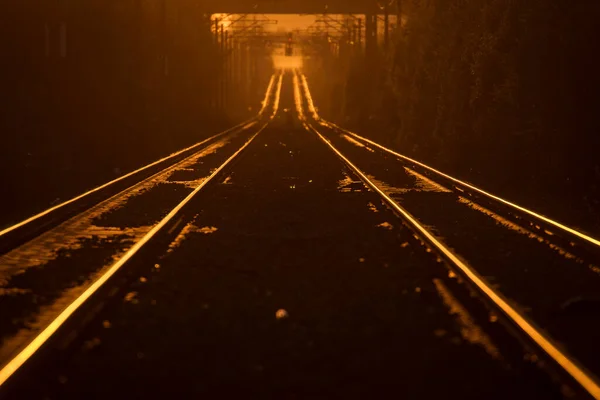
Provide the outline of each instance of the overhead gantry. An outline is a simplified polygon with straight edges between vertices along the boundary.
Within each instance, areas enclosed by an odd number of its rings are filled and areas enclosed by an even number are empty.
[[[201,0],[202,8],[208,11],[216,13],[246,14],[250,13],[273,14],[374,14],[381,13],[385,6],[385,1],[369,0],[221,0],[217,2],[206,0]]]

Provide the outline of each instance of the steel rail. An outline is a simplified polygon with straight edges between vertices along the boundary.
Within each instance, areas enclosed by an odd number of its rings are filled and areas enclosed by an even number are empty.
[[[475,186],[469,183],[453,177],[419,161],[399,153],[380,144],[341,127],[334,123],[321,118],[313,107],[311,111],[315,120],[320,124],[331,129],[337,129],[359,140],[369,144],[383,151],[393,155],[403,160],[410,162],[451,181],[456,184],[480,194],[526,214],[568,233],[596,246],[600,247],[600,240],[550,218],[541,214],[507,200],[500,197]],[[310,99],[310,93],[305,75],[301,73],[302,79],[302,83],[308,98]]]
[[[273,74],[270,79],[265,96],[264,100],[261,102],[262,106],[258,114],[260,116],[262,116],[266,110],[268,106],[268,102],[271,95],[271,94],[276,77],[276,74]]]
[[[183,200],[176,206],[156,225],[111,266],[80,295],[71,303],[26,346],[0,370],[0,389],[9,379],[16,372],[49,340],[70,317],[119,270],[129,261],[153,238],[171,221],[175,218],[178,214],[200,191],[226,168],[234,159],[238,157],[269,124],[268,121],[230,157]]]
[[[595,399],[600,400],[600,384],[598,378],[588,371],[562,349],[545,333],[539,328],[522,312],[511,306],[504,296],[493,288],[484,278],[440,241],[410,213],[395,201],[378,186],[361,170],[346,157],[324,136],[309,123],[304,122],[305,130],[314,132],[368,187],[381,196],[384,201],[405,221],[413,228],[420,237],[424,239],[446,258],[449,263],[460,271],[464,277],[517,327],[536,345],[553,360],[590,395]],[[303,79],[306,95],[310,93],[306,80]],[[297,79],[294,84],[299,84]]]
[[[40,219],[68,206],[93,194],[101,191],[115,184],[160,164],[168,161],[182,154],[193,150],[209,142],[233,132],[237,130],[243,130],[255,125],[256,121],[265,112],[261,108],[261,112],[255,117],[249,119],[235,126],[204,140],[144,166],[115,179],[83,193],[55,206],[49,208],[15,224],[0,230],[0,239],[10,233]],[[266,101],[270,98],[270,93],[273,89],[273,85],[270,85],[266,96]],[[267,107],[266,103],[262,107]],[[276,78],[273,75],[273,80]]]
[[[73,315],[91,297],[103,286],[154,237],[165,228],[194,197],[209,183],[216,177],[236,158],[240,155],[269,124],[273,117],[272,117],[230,157],[183,200],[169,212],[166,216],[114,263],[80,295],[72,302],[27,345],[0,369],[0,388],[30,359],[37,353],[40,349]],[[279,85],[275,100],[279,102],[281,86]],[[279,104],[274,104],[274,108],[278,108]]]
[[[172,159],[186,152],[191,151],[213,140],[239,129],[243,129],[254,123],[247,121],[243,124],[236,125],[236,126],[204,140],[161,159],[146,165],[127,174],[101,185],[62,203],[47,209],[24,220],[0,231],[0,238],[12,232],[56,211],[76,202],[82,199],[109,187],[117,183],[155,166]]]
[[[275,94],[275,100],[273,108],[273,112],[270,117],[271,120],[274,119],[279,110],[280,98],[283,79],[283,70],[279,70],[279,79],[277,84],[277,88]]]
[[[364,183],[383,198],[385,202],[411,226],[416,232],[436,249],[474,285],[497,308],[541,349],[578,383],[595,399],[600,399],[600,384],[596,378],[563,350],[546,334],[531,321],[524,314],[509,304],[502,294],[493,289],[489,283],[469,265],[463,261],[441,242],[411,214],[388,195],[380,188],[363,172],[339,151],[336,147],[311,125],[305,124],[307,130],[312,130]]]
[[[596,246],[600,247],[600,239],[593,237],[582,232],[534,211],[493,194],[477,187],[467,182],[460,180],[438,170],[421,162],[399,153],[373,141],[348,130],[328,121],[320,120],[319,123],[327,127],[337,129],[361,141],[404,160],[419,166],[437,175],[449,180],[458,185],[473,191],[488,198],[503,204],[546,223],[565,232]]]

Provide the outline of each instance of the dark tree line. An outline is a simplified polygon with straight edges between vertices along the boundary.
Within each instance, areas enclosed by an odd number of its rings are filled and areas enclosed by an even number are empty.
[[[402,26],[396,35],[393,50],[380,64],[385,66],[362,77],[362,85],[356,85],[355,100],[365,98],[364,85],[376,88],[359,105],[366,113],[355,126],[411,155],[550,214],[597,231],[600,211],[600,159],[597,154],[600,130],[600,1],[586,0],[403,0]]]
[[[45,207],[50,201],[75,194],[89,186],[103,181],[214,133],[218,126],[226,125],[225,118],[211,108],[217,66],[215,62],[216,50],[209,27],[209,20],[194,0],[6,0],[0,6],[0,82],[2,102],[0,109],[0,181],[4,214],[0,223],[21,217],[19,210],[29,213],[35,208]]]

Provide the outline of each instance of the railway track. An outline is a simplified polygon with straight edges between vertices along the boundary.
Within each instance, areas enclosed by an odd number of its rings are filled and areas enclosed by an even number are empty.
[[[414,231],[428,251],[434,252],[444,259],[450,270],[450,275],[464,281],[488,305],[492,321],[499,318],[547,363],[551,363],[592,398],[600,399],[600,385],[596,374],[600,372],[597,356],[600,350],[597,340],[600,330],[596,317],[599,311],[600,271],[598,267],[600,240],[453,177],[320,118],[315,108],[305,76],[295,70],[296,104],[306,130],[314,133],[372,190]]]
[[[4,339],[0,359],[0,398],[90,398],[189,395],[267,397],[329,395],[351,397],[384,396],[391,387],[413,398],[454,394],[462,398],[600,398],[597,381],[569,340],[559,344],[542,315],[526,309],[525,299],[506,295],[506,280],[493,281],[460,245],[466,238],[446,236],[447,226],[430,222],[403,197],[417,193],[436,197],[424,205],[444,208],[455,219],[453,203],[491,222],[492,226],[538,247],[530,259],[543,256],[593,274],[592,249],[568,252],[550,239],[560,235],[541,236],[522,227],[488,204],[481,205],[463,189],[454,191],[411,164],[403,177],[391,163],[399,157],[383,157],[374,145],[319,118],[305,76],[297,72],[273,75],[258,119],[211,141],[145,179],[100,202],[0,256],[4,300],[0,305]],[[295,105],[300,125],[291,125],[279,112],[280,100],[286,111]],[[439,385],[429,385],[424,379],[434,379]]]
[[[270,79],[261,108],[256,116],[233,127],[186,148],[144,166],[59,204],[49,208],[13,225],[0,228],[0,256],[24,243],[55,227],[66,220],[112,197],[132,189],[137,184],[145,180],[152,179],[154,175],[162,173],[182,162],[188,161],[208,146],[220,139],[236,134],[253,127],[264,117],[271,117],[277,113],[279,91],[281,84],[281,74],[274,74]],[[269,107],[274,105],[273,114],[267,115]]]
[[[463,399],[546,398],[559,398],[558,386],[534,364],[526,362],[498,327],[476,313],[471,303],[438,261],[435,252],[425,252],[411,230],[396,222],[394,214],[378,200],[380,195],[364,186],[357,172],[345,166],[317,135],[306,133],[302,124],[293,124],[279,112],[258,136],[249,137],[242,154],[231,156],[226,174],[213,171],[215,184],[181,208],[175,216],[156,228],[156,232],[130,259],[113,265],[114,273],[85,301],[77,300],[66,308],[79,307],[7,384],[6,398],[113,398],[185,396],[279,398],[289,396],[311,398],[315,396],[355,398],[382,397],[400,389],[409,398],[436,398],[450,390]],[[282,90],[282,105],[288,110],[299,100],[298,79],[287,73]],[[436,386],[426,383],[435,378]]]
[[[0,330],[0,387],[51,339],[73,315],[81,310],[90,297],[97,296],[103,285],[162,235],[165,230],[175,230],[188,203],[235,161],[260,132],[264,130],[277,111],[281,84],[281,74],[273,74],[261,110],[256,117],[183,150],[155,162],[5,229],[0,232],[0,292],[2,296]]]
[[[138,169],[57,205],[47,209],[18,223],[0,229],[0,255],[8,252],[13,249],[60,224],[78,213],[90,208],[97,204],[130,188],[140,182],[151,177],[180,162],[194,156],[197,152],[208,146],[215,141],[228,135],[234,134],[249,128],[257,122],[249,120],[227,130]]]

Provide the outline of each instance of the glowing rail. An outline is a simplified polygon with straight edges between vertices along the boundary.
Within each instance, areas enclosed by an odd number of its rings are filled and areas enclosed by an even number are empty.
[[[278,82],[277,87],[273,109],[273,113],[271,117],[272,120],[276,115],[279,109],[281,91],[282,87],[283,77],[283,71],[279,71],[279,78]]]
[[[20,228],[52,213],[53,212],[65,207],[117,183],[146,170],[194,149],[210,141],[239,129],[247,129],[255,124],[256,116],[229,129],[188,147],[174,153],[142,167],[104,184],[101,185],[62,203],[47,209],[24,220],[0,231],[0,238]],[[268,100],[272,91],[275,79],[275,75],[273,75],[269,84],[263,104],[258,116],[261,116],[268,105]],[[279,99],[276,99],[274,107],[278,107]],[[282,88],[279,85],[279,90]]]
[[[476,271],[464,262],[430,232],[411,214],[396,202],[373,182],[357,167],[347,158],[327,139],[310,124],[304,123],[306,130],[312,130],[347,166],[357,174],[364,183],[377,193],[424,238],[440,252],[457,268],[461,271],[466,278],[476,286],[479,290],[538,346],[559,365],[595,399],[600,400],[600,385],[594,377],[563,351],[532,322],[524,315],[511,306],[501,294],[493,289]],[[308,91],[307,84],[304,90]]]
[[[257,133],[252,136],[247,142],[230,157],[181,202],[174,208],[155,226],[115,263],[109,267],[105,273],[100,277],[77,298],[71,303],[22,350],[0,370],[0,387],[29,359],[38,351],[77,310],[95,293],[120,269],[130,260],[178,214],[193,198],[245,149],[266,127],[268,123],[262,126]]]
[[[276,78],[276,74],[273,74],[270,79],[265,96],[264,100],[262,102],[262,107],[257,115],[262,116],[263,114],[266,110],[268,106],[268,100],[271,94],[274,83]]]
[[[307,101],[309,111],[311,112],[313,117],[315,120],[319,120],[320,118],[317,111],[312,98],[305,75],[302,72],[301,76],[304,89],[305,97]]]
[[[300,88],[298,74],[297,70],[294,69],[293,74],[294,97],[295,101],[296,108],[298,113],[298,117],[300,121],[304,121],[306,120],[306,116],[305,116],[302,104],[302,96]]]
[[[8,381],[12,375],[44,345],[70,317],[120,269],[130,260],[178,214],[192,199],[198,193],[238,156],[269,124],[266,123],[241,147],[195,189],[166,216],[117,261],[108,268],[106,272],[93,283],[71,303],[49,324],[24,348],[13,358],[0,369],[0,387]],[[274,108],[278,109],[281,85],[279,85],[278,93],[275,100]],[[256,122],[245,124],[244,128],[255,126]],[[191,148],[198,146],[194,144]]]
[[[483,293],[506,315],[541,348],[553,359],[575,380],[596,399],[600,399],[600,385],[573,360],[562,351],[527,318],[510,305],[501,294],[497,292],[476,272],[459,258],[422,225],[406,210],[397,203],[374,183],[358,168],[315,129],[310,125],[306,126],[317,134],[337,155],[349,167],[373,190],[379,194],[388,204],[417,230],[421,236],[425,238],[455,266]]]
[[[466,182],[453,177],[423,163],[409,157],[401,154],[382,145],[339,126],[334,123],[321,119],[318,115],[315,110],[314,114],[317,121],[322,125],[329,128],[335,128],[357,139],[369,144],[397,157],[404,160],[424,168],[461,186],[465,187],[489,198],[529,215],[564,231],[569,233],[594,245],[600,247],[600,240],[561,223],[541,214],[509,201]],[[303,82],[305,86],[305,92],[310,93],[304,74],[303,76]]]

